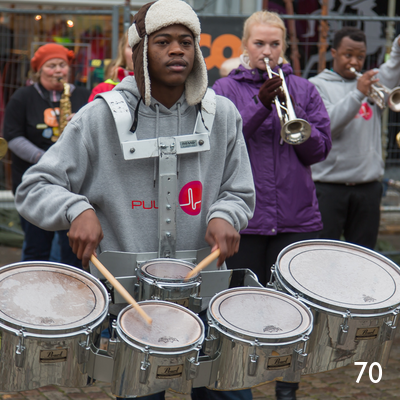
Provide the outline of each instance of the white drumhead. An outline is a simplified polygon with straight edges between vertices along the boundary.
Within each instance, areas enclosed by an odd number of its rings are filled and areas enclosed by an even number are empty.
[[[101,285],[79,270],[72,267],[64,268],[55,264],[34,262],[31,266],[26,263],[14,264],[0,270],[0,319],[9,323],[26,328],[38,329],[42,330],[67,329],[75,328],[87,325],[99,318],[108,304],[104,293],[99,286]]]
[[[141,270],[148,276],[155,279],[172,280],[182,280],[194,269],[194,265],[184,261],[168,259],[158,259],[147,262],[141,266]]]
[[[152,325],[148,324],[133,307],[126,307],[120,314],[118,321],[120,327],[127,336],[134,341],[145,346],[173,349],[187,346],[191,346],[203,337],[204,331],[204,327],[200,319],[193,313],[185,308],[172,303],[154,300],[150,301],[138,302],[145,313],[152,318]]]
[[[307,331],[312,325],[312,315],[308,308],[294,298],[283,293],[273,290],[261,288],[249,288],[235,288],[226,290],[213,297],[209,305],[209,311],[212,317],[213,322],[228,329],[231,332],[251,338],[257,338],[260,340],[284,338],[292,338],[299,337]]]
[[[384,310],[396,306],[400,303],[400,268],[389,260],[375,252],[362,247],[338,241],[315,240],[299,242],[287,247],[279,254],[276,267],[278,279],[283,281],[283,285],[291,291],[295,292],[314,303],[329,308],[348,310],[357,310],[361,312]]]

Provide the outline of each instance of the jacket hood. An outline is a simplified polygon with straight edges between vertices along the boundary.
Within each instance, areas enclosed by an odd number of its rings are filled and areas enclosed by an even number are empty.
[[[350,80],[344,78],[337,73],[333,71],[326,69],[325,68],[322,72],[315,77],[311,78],[313,79],[317,79],[326,80],[330,82],[334,81],[339,82],[354,82],[354,79]]]
[[[177,108],[179,108],[179,113],[183,114],[190,106],[186,100],[185,91],[178,101],[171,108],[167,108],[152,97],[150,98],[150,102],[147,107],[142,101],[137,112],[140,114],[154,114],[154,112],[158,112],[170,115],[176,113]],[[127,100],[129,105],[133,105],[136,110],[137,105],[141,97],[141,94],[136,81],[135,76],[128,76],[112,90],[116,90],[120,91]]]

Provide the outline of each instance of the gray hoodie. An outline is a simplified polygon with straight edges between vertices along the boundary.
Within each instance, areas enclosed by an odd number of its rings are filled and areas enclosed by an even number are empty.
[[[381,130],[381,118],[382,112],[379,107],[372,103],[356,88],[357,80],[346,80],[337,73],[325,69],[324,71],[309,80],[315,85],[323,100],[331,120],[332,149],[325,160],[311,166],[313,180],[322,182],[343,183],[360,183],[369,182],[380,179],[384,172],[384,163],[382,159]],[[400,49],[396,39],[392,47],[389,61],[381,65],[377,76],[383,85],[392,88],[399,84],[400,78]]]
[[[104,99],[96,99],[79,111],[67,126],[59,141],[43,156],[41,160],[24,174],[23,180],[16,193],[16,206],[21,215],[29,221],[47,230],[69,229],[71,223],[79,214],[88,209],[95,209],[105,235],[98,251],[153,252],[158,250],[158,158],[124,161],[114,121],[110,110]],[[208,246],[204,239],[208,221],[213,218],[223,218],[233,225],[237,231],[245,228],[254,210],[255,196],[251,170],[242,131],[242,119],[232,102],[223,97],[217,96],[216,116],[210,137],[211,151],[179,155],[178,189],[180,204],[177,211],[177,250],[196,250]],[[188,105],[183,94],[179,101],[169,110],[153,98],[149,107],[140,103],[137,132],[138,140],[166,136],[192,134],[194,129],[197,107]],[[127,77],[113,90],[119,90],[128,102],[132,117],[140,95],[134,77]],[[192,190],[192,199],[187,197],[188,189]],[[190,206],[184,205],[189,200]]]

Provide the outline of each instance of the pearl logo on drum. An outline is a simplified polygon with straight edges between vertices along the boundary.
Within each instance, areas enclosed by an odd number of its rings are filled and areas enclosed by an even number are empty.
[[[166,379],[177,378],[181,376],[182,376],[183,369],[183,365],[177,365],[173,366],[159,366],[157,370],[157,373],[156,378],[159,379]]]
[[[269,357],[267,363],[267,370],[275,370],[289,368],[291,364],[292,358],[292,356],[288,355],[289,356],[285,356]]]
[[[379,327],[375,327],[371,328],[361,328],[357,329],[356,334],[355,340],[365,340],[376,339],[378,336],[379,331]]]
[[[54,349],[52,350],[44,350],[40,352],[40,363],[53,363],[64,362],[67,360],[68,350],[66,349]]]

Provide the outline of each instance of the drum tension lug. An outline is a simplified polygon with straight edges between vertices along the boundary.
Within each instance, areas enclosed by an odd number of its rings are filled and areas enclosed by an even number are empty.
[[[139,382],[143,384],[146,384],[148,379],[149,374],[151,365],[149,361],[149,356],[150,352],[149,350],[149,346],[145,346],[144,355],[144,359],[141,363],[140,371],[139,376]]]
[[[249,354],[248,374],[250,376],[255,376],[257,371],[258,364],[258,360],[259,356],[256,355],[256,350],[258,345],[259,347],[259,343],[256,339],[253,345],[252,343],[253,350],[253,354]]]
[[[344,318],[343,322],[340,326],[341,329],[338,334],[337,342],[339,345],[343,345],[345,344],[349,331],[348,333],[349,328],[348,323],[348,319],[351,318],[351,312],[347,310],[347,314],[344,314],[343,317]]]
[[[25,347],[24,343],[25,339],[25,332],[22,328],[17,334],[19,338],[19,342],[17,346],[16,347],[16,360],[15,358],[16,367],[21,368],[24,366],[25,354]]]
[[[271,273],[269,282],[267,283],[267,287],[269,288],[273,288],[277,290],[277,285],[276,281],[274,284],[275,278],[275,271],[276,267],[275,264],[271,266]]]
[[[208,321],[209,327],[208,333],[204,340],[203,349],[204,354],[208,355],[206,356],[214,357],[217,351],[219,343],[219,341],[218,332],[215,336],[215,329],[213,328],[212,321]]]
[[[198,374],[199,369],[198,371],[199,364],[200,366],[199,359],[200,351],[202,347],[202,345],[198,345],[197,348],[197,353],[195,357],[191,357],[190,359],[187,359],[186,370],[186,380],[191,380],[196,378]]]
[[[397,317],[400,311],[400,309],[395,309],[393,312],[393,320],[391,321],[386,321],[384,325],[383,326],[381,336],[381,343],[394,340],[395,335],[397,326]]]
[[[116,331],[117,327],[117,323],[116,320],[113,320],[111,325],[112,327],[110,338],[108,341],[107,349],[107,353],[111,356],[113,357],[115,354],[117,340]]]
[[[81,364],[87,363],[89,360],[90,352],[91,338],[92,330],[89,326],[85,332],[86,336],[86,341],[82,342],[79,343],[78,363]]]
[[[293,352],[295,352],[294,357],[294,363],[293,368],[294,366],[294,372],[301,370],[305,368],[308,358],[308,354],[306,350],[307,346],[307,341],[309,340],[309,336],[308,335],[304,335],[302,339],[304,343],[304,344],[303,348],[297,349]]]

